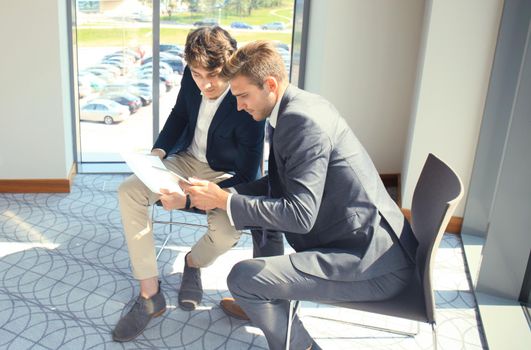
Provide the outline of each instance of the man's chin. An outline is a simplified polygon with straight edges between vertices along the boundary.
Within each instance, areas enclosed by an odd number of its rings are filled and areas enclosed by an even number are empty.
[[[218,97],[219,97],[216,92],[217,91],[209,91],[207,92],[203,92],[203,95],[210,99],[214,99]]]

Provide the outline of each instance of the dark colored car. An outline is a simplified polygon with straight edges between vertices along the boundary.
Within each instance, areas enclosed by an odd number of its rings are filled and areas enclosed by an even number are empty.
[[[168,50],[163,52],[174,55],[179,57],[184,58],[184,50],[175,50],[171,49],[173,50]]]
[[[171,53],[165,52],[161,52],[160,55],[160,62],[162,62],[166,63],[171,67],[173,71],[181,75],[183,74],[184,70],[184,63],[182,58],[178,56],[170,54]],[[143,60],[142,63],[144,65],[152,62],[153,58],[154,57],[150,56]]]
[[[161,59],[161,62],[164,62],[170,65],[174,72],[178,73],[178,74],[182,75],[184,71],[184,63],[182,59],[178,57],[179,58],[171,59]]]
[[[159,46],[160,52],[174,51],[183,52],[184,52],[184,48],[182,46],[174,44],[160,44]]]
[[[250,25],[246,23],[242,22],[232,22],[230,26],[231,28],[240,29],[252,29],[254,28]]]
[[[194,26],[214,26],[219,25],[219,23],[216,19],[210,18],[206,18],[201,20],[193,23]]]
[[[103,95],[115,95],[120,94],[124,92],[127,92],[131,94],[140,98],[142,106],[146,106],[152,102],[152,96],[151,85],[149,85],[149,88],[144,86],[140,87],[135,86],[131,83],[116,83],[112,84],[108,84],[102,92]],[[162,90],[163,92],[165,89],[165,85],[161,82]]]
[[[128,92],[121,92],[119,93],[115,93],[109,94],[104,96],[104,98],[114,101],[129,108],[129,112],[132,114],[136,112],[142,105],[141,99],[139,97],[132,94]]]

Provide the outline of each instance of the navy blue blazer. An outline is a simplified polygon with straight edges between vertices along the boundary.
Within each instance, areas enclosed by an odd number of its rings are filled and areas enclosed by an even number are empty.
[[[216,112],[209,128],[208,134],[206,156],[209,165],[213,170],[233,173],[233,177],[219,183],[220,187],[231,187],[237,184],[251,181],[257,179],[260,175],[260,166],[262,162],[264,131],[264,122],[255,122],[247,112],[237,110],[236,99],[229,90]],[[190,69],[186,66],[181,82],[181,86],[176,103],[169,116],[153,147],[162,149],[166,152],[166,156],[186,150],[192,142],[202,97],[199,89],[193,80]]]

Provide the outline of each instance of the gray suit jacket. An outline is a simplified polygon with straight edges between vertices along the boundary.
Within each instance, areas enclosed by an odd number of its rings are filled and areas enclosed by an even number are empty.
[[[278,173],[271,186],[281,193],[281,198],[266,198],[268,177],[250,183],[238,185],[230,203],[231,214],[237,229],[250,228],[260,228],[284,232],[288,243],[299,253],[291,255],[291,260],[296,269],[312,275],[327,279],[341,281],[365,280],[413,265],[417,244],[408,223],[398,207],[388,194],[370,158],[345,121],[331,104],[323,98],[289,85],[281,101],[278,119],[273,139],[274,152]]]

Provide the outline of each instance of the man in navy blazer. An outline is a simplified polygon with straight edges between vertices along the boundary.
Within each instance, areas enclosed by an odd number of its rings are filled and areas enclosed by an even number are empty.
[[[263,331],[271,350],[285,349],[289,300],[303,300],[328,302],[385,300],[400,292],[413,276],[417,242],[408,223],[398,207],[388,194],[369,156],[348,125],[331,103],[321,97],[289,85],[281,58],[270,41],[259,41],[248,44],[237,50],[224,67],[222,75],[230,80],[231,90],[238,102],[238,109],[248,111],[257,122],[268,119],[272,134],[268,176],[254,182],[237,185],[228,193],[210,181],[193,181],[193,186],[183,186],[191,196],[193,205],[204,209],[219,208],[227,210],[230,221],[237,228],[259,228],[269,231],[282,231],[295,253],[288,255],[245,260],[236,264],[227,278],[228,286],[236,301],[253,323]],[[317,346],[297,317],[291,330],[290,349],[309,349]]]
[[[152,154],[160,157],[167,168],[186,177],[195,177],[212,181],[223,187],[229,187],[254,180],[259,176],[263,152],[264,123],[255,123],[246,112],[237,110],[236,100],[231,93],[227,82],[219,78],[219,73],[228,57],[236,50],[236,41],[221,27],[203,27],[189,33],[185,48],[185,58],[188,64],[184,71],[176,103],[152,149]],[[124,181],[119,188],[119,202],[133,274],[140,284],[140,293],[131,309],[120,320],[113,331],[113,340],[126,341],[133,339],[144,330],[151,318],[158,316],[166,310],[166,303],[160,288],[152,228],[147,207],[160,199],[165,209],[190,208],[190,198],[161,188],[161,194],[151,192],[134,174]],[[185,265],[178,296],[179,307],[188,311],[193,310],[201,301],[203,293],[199,268],[212,264],[218,257],[236,244],[241,233],[230,225],[226,212],[219,210],[208,210],[208,231],[192,248],[185,258]],[[279,233],[270,234],[271,243],[266,246],[257,245],[262,235],[253,232],[254,256],[284,254],[282,237]]]

